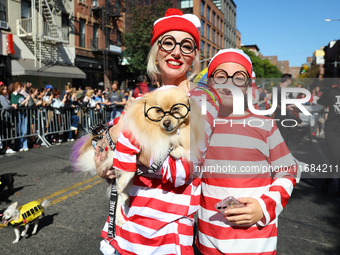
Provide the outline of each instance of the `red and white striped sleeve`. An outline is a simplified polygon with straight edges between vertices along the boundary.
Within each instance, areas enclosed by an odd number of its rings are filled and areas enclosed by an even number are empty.
[[[118,169],[122,171],[135,172],[137,168],[137,159],[136,157],[140,150],[139,146],[135,143],[131,133],[132,132],[124,131],[120,133],[116,146],[115,153],[113,160],[113,167]]]
[[[260,202],[264,215],[264,219],[258,223],[262,226],[264,226],[268,224],[278,217],[287,204],[290,197],[292,193],[293,189],[296,184],[297,165],[294,159],[282,137],[277,127],[274,122],[274,126],[269,134],[267,140],[269,147],[269,161],[271,168],[272,176],[273,174],[272,182],[268,190],[257,200]]]

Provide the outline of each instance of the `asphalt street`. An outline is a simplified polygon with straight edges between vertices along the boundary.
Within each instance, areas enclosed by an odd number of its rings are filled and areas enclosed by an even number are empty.
[[[1,193],[0,212],[13,202],[18,201],[19,205],[35,200],[41,201],[48,197],[50,204],[46,210],[46,215],[41,221],[36,235],[23,238],[16,244],[11,244],[15,237],[13,229],[0,225],[1,255],[23,254],[27,255],[52,254],[58,255],[63,254],[101,254],[99,250],[100,232],[108,214],[108,200],[106,196],[107,183],[98,177],[74,173],[69,162],[70,149],[74,143],[70,142],[56,146],[33,149],[27,152],[19,152],[13,155],[0,155],[0,173],[11,173],[28,174],[24,177],[15,177],[15,193],[7,197],[7,193]],[[340,201],[335,198],[336,181],[332,182],[330,188],[326,193],[322,193],[320,188],[322,180],[303,173],[300,181],[297,185],[289,202],[279,218],[278,255],[304,254],[340,254],[340,225],[339,221],[340,209]],[[323,138],[319,138],[311,142],[291,143],[289,147],[294,156],[299,160],[309,164],[319,164],[330,163]]]

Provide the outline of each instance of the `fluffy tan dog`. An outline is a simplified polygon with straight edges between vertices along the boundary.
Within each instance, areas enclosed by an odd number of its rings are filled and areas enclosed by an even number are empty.
[[[145,95],[141,98],[134,100],[124,116],[124,125],[123,129],[131,133],[141,149],[141,153],[148,155],[155,161],[163,160],[167,157],[170,146],[172,146],[171,156],[177,159],[182,158],[190,162],[190,157],[200,158],[200,153],[198,148],[204,139],[204,127],[203,118],[200,113],[200,108],[193,100],[190,102],[188,95],[181,89],[174,86],[167,86]],[[135,173],[116,170],[117,182],[117,191],[118,195],[116,215],[116,224],[121,227],[125,222],[120,210],[121,204],[129,205],[129,196],[125,191]],[[81,147],[78,158],[75,162],[76,168],[83,172],[90,172],[96,175],[96,169],[94,161],[94,150],[89,140]],[[109,150],[108,158],[101,167],[104,169],[112,166],[112,160],[114,155],[113,151]],[[101,140],[97,143],[100,147]]]

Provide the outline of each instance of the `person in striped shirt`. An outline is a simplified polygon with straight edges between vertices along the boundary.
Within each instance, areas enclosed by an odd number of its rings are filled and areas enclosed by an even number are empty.
[[[198,213],[198,232],[196,242],[197,247],[202,254],[214,255],[221,254],[260,254],[265,255],[276,254],[278,218],[289,199],[296,183],[295,176],[297,167],[293,157],[289,151],[273,119],[262,116],[258,116],[246,110],[242,114],[234,115],[232,90],[237,87],[245,96],[252,77],[252,64],[250,59],[242,50],[232,49],[225,49],[219,51],[212,59],[208,67],[209,84],[214,86],[222,102],[216,119],[212,136],[206,154],[204,165],[198,170],[203,172],[202,181],[202,192],[200,206]],[[239,208],[233,208],[219,211],[215,208],[215,204],[231,195],[246,206]]]
[[[116,208],[122,211],[126,221],[122,228],[115,226],[116,237],[112,239],[108,238],[108,220],[105,225],[101,235],[104,239],[101,251],[105,254],[114,254],[113,250],[108,245],[113,247],[120,254],[186,254],[193,254],[193,237],[194,215],[198,209],[201,192],[200,185],[200,178],[194,178],[190,173],[190,164],[180,159],[174,159],[169,155],[155,174],[135,176],[132,185],[127,188],[131,203],[129,207]],[[200,21],[194,14],[184,14],[176,9],[169,9],[165,17],[158,20],[154,23],[150,54],[148,60],[148,73],[151,78],[157,81],[162,81],[162,85],[174,85],[181,88],[189,94],[190,98],[198,101],[202,99],[202,95],[206,95],[208,116],[205,126],[206,136],[211,134],[213,120],[217,115],[218,104],[214,96],[205,88],[197,88],[187,77],[188,70],[193,64],[193,74],[197,73],[199,66],[199,35]],[[115,156],[112,166],[122,170],[135,169],[137,163],[141,162],[140,168],[148,168],[151,164],[149,155],[145,155],[133,141],[130,135],[120,130],[125,117],[121,117],[116,126],[110,129],[111,138],[120,132],[116,145]],[[98,170],[102,160],[106,157],[107,151],[99,152],[98,147],[95,159]],[[114,177],[112,169],[107,169],[104,176],[110,178]],[[127,162],[118,161],[125,154]],[[206,142],[201,150],[205,150]]]

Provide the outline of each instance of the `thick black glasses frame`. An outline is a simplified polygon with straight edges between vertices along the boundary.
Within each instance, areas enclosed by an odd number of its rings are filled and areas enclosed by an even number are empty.
[[[181,119],[186,117],[188,114],[190,110],[190,105],[188,100],[189,108],[187,105],[180,103],[175,104],[171,107],[170,111],[164,111],[162,108],[154,106],[155,107],[150,107],[146,112],[146,102],[145,100],[144,109],[144,113],[145,117],[147,117],[150,121],[157,122],[161,121],[165,116],[167,114],[168,114],[177,119]],[[188,109],[186,115],[179,117],[174,116],[171,112],[171,110],[175,107],[179,105],[183,106]],[[163,117],[161,119],[157,120],[152,119],[148,116],[148,112],[152,109],[155,109],[153,108],[160,109],[163,113]]]
[[[181,42],[177,42],[175,38],[173,36],[169,35],[166,35],[162,37],[158,42],[158,43],[163,50],[167,52],[170,52],[174,50],[177,45],[181,46],[180,47],[181,52],[184,54],[190,54],[195,51],[195,50],[197,47],[195,41],[190,38],[184,38]],[[164,49],[162,45],[162,42],[164,38],[166,38],[167,37],[172,38],[174,42],[174,47],[172,49],[168,50]],[[187,53],[182,50],[182,42],[186,40],[188,40],[192,41],[194,46],[192,51]]]
[[[214,75],[219,71],[223,71],[226,75],[226,80],[223,84],[227,83],[228,79],[231,78],[234,85],[238,87],[242,87],[248,85],[248,84],[250,80],[250,79],[247,74],[247,73],[243,71],[239,71],[235,72],[232,76],[229,76],[227,72],[225,70],[221,69],[218,69],[212,73],[210,77],[211,78],[213,78],[214,82],[217,83],[215,80],[215,79]],[[234,78],[236,74],[238,74],[239,73],[243,73],[245,75],[246,79],[245,83],[242,85],[238,85],[234,82]]]

